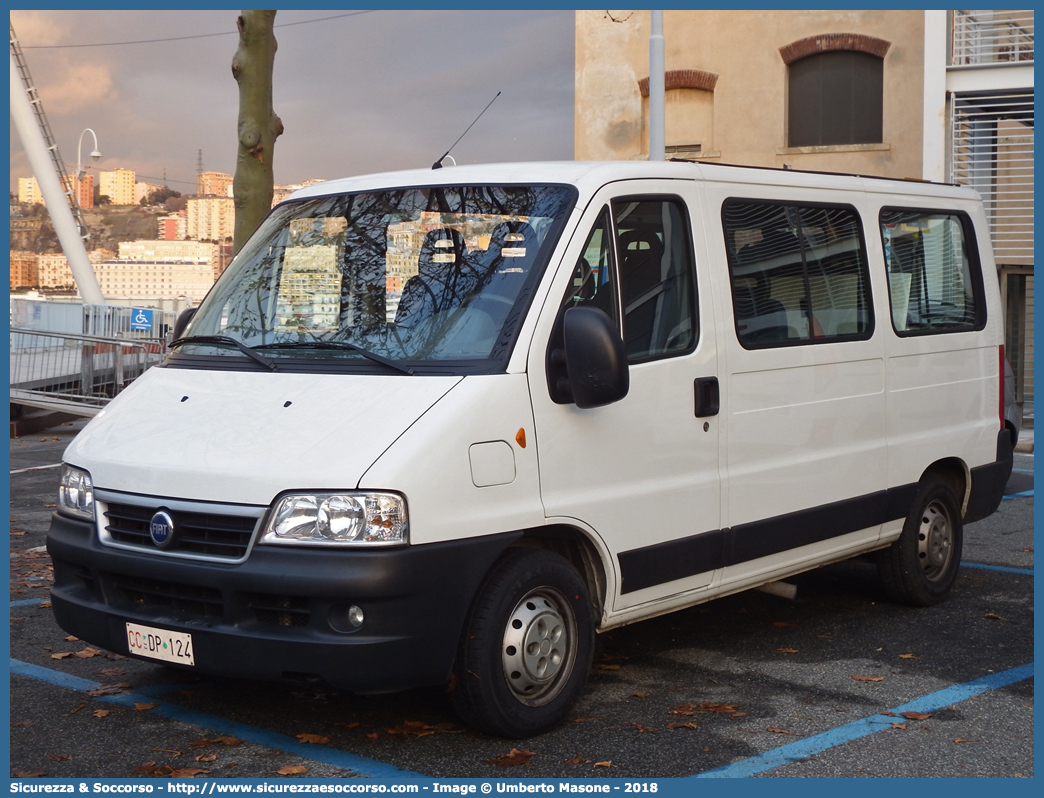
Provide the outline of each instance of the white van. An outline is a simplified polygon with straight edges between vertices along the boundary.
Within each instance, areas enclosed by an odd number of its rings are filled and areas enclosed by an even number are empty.
[[[690,163],[627,162],[482,165],[369,176],[309,186],[274,209],[181,330],[165,363],[147,372],[91,422],[68,448],[47,548],[54,562],[53,608],[61,628],[98,647],[209,673],[261,679],[320,678],[341,689],[371,693],[452,682],[454,703],[465,722],[495,735],[524,736],[547,729],[565,716],[590,670],[595,633],[875,551],[884,590],[896,600],[927,606],[943,598],[955,583],[963,526],[997,508],[1013,455],[1004,420],[1002,314],[986,219],[975,191],[919,182]]]

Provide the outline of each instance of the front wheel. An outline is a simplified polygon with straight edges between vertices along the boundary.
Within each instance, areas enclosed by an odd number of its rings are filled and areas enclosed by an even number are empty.
[[[469,613],[456,662],[456,685],[452,695],[455,710],[468,725],[491,734],[507,737],[524,737],[546,731],[562,719],[581,692],[591,665],[594,630],[590,601],[586,586],[573,566],[560,555],[540,549],[512,549],[489,574]]]
[[[898,602],[920,606],[928,606],[938,603],[949,593],[957,577],[962,550],[963,529],[957,497],[951,483],[938,474],[926,476],[919,487],[917,497],[899,538],[890,547],[879,552],[877,564],[879,577],[889,598]]]

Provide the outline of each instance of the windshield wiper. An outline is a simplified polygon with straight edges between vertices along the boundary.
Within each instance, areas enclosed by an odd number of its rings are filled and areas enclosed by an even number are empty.
[[[351,343],[340,341],[307,341],[303,342],[290,342],[265,344],[255,348],[260,349],[327,349],[352,351],[370,360],[408,375],[412,375],[416,372],[413,368],[404,366],[393,360]]]
[[[233,345],[250,358],[272,371],[278,371],[277,366],[271,361],[261,356],[252,348],[244,344],[240,341],[230,336],[220,335],[198,335],[179,338],[172,341],[169,346],[175,346],[187,343],[224,343]]]

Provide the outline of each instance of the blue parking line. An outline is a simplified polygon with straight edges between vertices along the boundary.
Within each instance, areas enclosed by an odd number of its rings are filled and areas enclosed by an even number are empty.
[[[962,561],[960,566],[988,570],[1034,576],[1034,569],[1028,569],[984,564],[967,562]]]
[[[754,776],[790,763],[799,762],[829,749],[891,727],[893,719],[879,713],[731,764],[695,775],[689,778],[738,778]],[[1033,662],[1009,670],[991,674],[972,681],[952,686],[911,701],[889,710],[896,715],[909,711],[932,712],[986,692],[1004,687],[1033,677]]]
[[[42,598],[37,598],[33,599],[29,599],[13,601],[10,604],[11,607],[24,606],[39,604],[47,600],[48,599]]]
[[[1019,492],[1020,493],[1009,494],[1002,496],[1002,500],[1008,500],[1016,498],[1030,497],[1034,496],[1034,489],[1028,489],[1030,490]]]
[[[304,744],[292,737],[163,701],[153,710],[170,719],[236,737],[242,740],[295,755],[310,760],[349,770],[361,775],[373,778],[423,778],[422,774],[339,750],[312,744]],[[11,658],[10,663],[11,673],[75,691],[82,692],[98,687],[99,683]],[[130,706],[136,703],[150,703],[156,697],[143,692],[100,696],[96,700]]]

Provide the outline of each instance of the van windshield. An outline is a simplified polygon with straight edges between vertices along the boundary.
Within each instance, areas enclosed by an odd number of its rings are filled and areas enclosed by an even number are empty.
[[[470,186],[396,189],[285,202],[267,217],[202,303],[170,364],[219,367],[218,358],[244,360],[244,346],[257,353],[276,370],[322,370],[363,367],[387,370],[390,361],[422,371],[426,364],[465,373],[493,372],[505,364],[534,289],[575,200],[575,190],[565,186]]]

